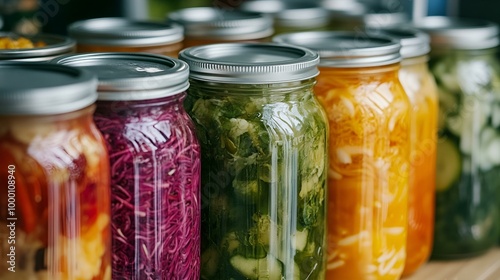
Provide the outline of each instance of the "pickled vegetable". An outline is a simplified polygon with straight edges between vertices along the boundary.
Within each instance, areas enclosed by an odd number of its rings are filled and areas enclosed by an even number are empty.
[[[9,252],[11,246],[15,246],[15,274],[7,269],[12,266],[3,260],[0,264],[0,278],[5,280],[14,279],[29,279],[40,280],[59,279],[92,280],[111,279],[111,270],[109,166],[105,146],[101,135],[91,121],[94,106],[79,111],[58,116],[17,117],[13,118],[0,117],[0,178],[2,182],[15,181],[15,196],[16,200],[14,212],[7,212],[8,187],[0,188],[0,237],[10,235],[6,223],[9,217],[16,217],[15,238],[14,243],[1,242],[0,250],[2,261]]]
[[[3,49],[24,49],[37,48],[47,46],[45,45],[47,44],[42,41],[38,41],[34,42],[31,40],[25,37],[11,38],[13,37],[0,37],[0,50]]]
[[[500,80],[493,52],[487,50],[473,52],[455,51],[443,56],[435,56],[431,61],[431,70],[435,76],[439,89],[439,101],[440,107],[437,179],[436,209],[433,258],[454,258],[465,257],[482,253],[494,245],[500,233],[500,220],[497,194],[500,189],[500,126],[498,120],[498,110],[500,102]]]
[[[313,80],[277,85],[225,85],[213,83],[209,84],[192,80],[185,106],[195,122],[202,149],[202,254],[201,279],[324,279],[325,247],[326,228],[325,224],[326,176],[327,159],[326,152],[327,130],[325,115],[312,93]]]
[[[403,271],[406,253],[408,195],[409,173],[409,101],[397,77],[399,66],[389,65],[367,69],[351,68],[321,68],[315,92],[327,112],[330,124],[329,166],[328,173],[328,236],[327,279],[399,279]]]
[[[433,237],[436,181],[436,151],[437,133],[438,101],[436,84],[427,67],[427,60],[426,55],[403,60],[400,72],[400,80],[409,98],[412,109],[410,115],[411,121],[410,146],[410,172],[407,247],[407,256],[403,274],[408,275],[417,270],[421,265],[427,261],[431,254]],[[449,177],[441,174],[440,178],[457,178],[460,171],[454,163],[455,158],[450,156],[442,164],[447,166]],[[437,188],[441,188],[443,182],[438,182]]]
[[[200,148],[194,134],[194,128],[187,114],[179,109],[186,93],[181,93],[177,96],[145,101],[133,101],[123,102],[99,101],[94,120],[105,137],[110,155],[112,190],[112,212],[113,278],[122,279],[199,279],[200,253]]]

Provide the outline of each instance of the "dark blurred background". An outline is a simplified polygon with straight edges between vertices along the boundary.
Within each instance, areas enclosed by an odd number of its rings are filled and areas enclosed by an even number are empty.
[[[187,7],[204,6],[210,6],[225,9],[235,9],[245,1],[252,0],[98,0],[0,0],[0,30],[9,31],[15,31],[23,33],[36,33],[40,31],[59,34],[66,34],[66,27],[72,22],[83,19],[110,16],[120,16],[137,19],[149,19],[163,21],[168,12]],[[403,7],[405,12],[412,18],[417,18],[428,15],[442,15],[480,18],[490,20],[500,24],[500,0],[356,0],[369,5],[380,5],[390,7]],[[284,0],[282,1],[309,2],[318,2],[322,0]],[[357,1],[355,0],[337,0],[341,1]]]

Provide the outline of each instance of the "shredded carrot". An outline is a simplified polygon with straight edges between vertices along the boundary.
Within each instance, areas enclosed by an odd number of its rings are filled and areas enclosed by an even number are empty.
[[[349,69],[321,68],[315,92],[326,111],[330,122],[328,227],[327,279],[398,279],[402,273],[406,255],[407,207],[409,171],[409,101],[398,79],[398,66],[392,65],[372,69],[371,73],[363,73],[363,69]]]

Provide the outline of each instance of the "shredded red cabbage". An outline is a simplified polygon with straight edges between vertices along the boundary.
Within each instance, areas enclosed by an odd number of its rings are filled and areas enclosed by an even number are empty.
[[[121,102],[99,101],[94,118],[106,141],[109,152],[112,181],[112,269],[113,279],[165,279],[172,280],[199,279],[200,251],[200,148],[196,138],[192,121],[183,109],[182,104],[185,94],[148,101]]]

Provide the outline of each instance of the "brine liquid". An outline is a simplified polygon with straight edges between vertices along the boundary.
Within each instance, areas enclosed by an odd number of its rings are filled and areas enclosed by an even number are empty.
[[[66,279],[83,280],[94,280],[111,279],[110,212],[109,168],[106,150],[101,136],[91,121],[92,109],[87,108],[79,112],[55,117],[29,117],[0,118],[0,182],[15,181],[15,210],[8,211],[7,188],[1,188],[0,203],[0,278],[4,280],[15,279],[58,280]],[[15,255],[13,264],[6,261],[6,256],[14,251]],[[5,225],[15,221],[14,231]],[[6,237],[13,234],[12,242],[8,243]],[[8,267],[13,267],[16,272],[9,271]],[[13,216],[16,220],[10,221]]]
[[[406,255],[407,218],[409,173],[409,102],[398,79],[396,65],[377,68],[365,69],[347,69],[321,68],[316,87],[316,93],[328,116],[330,127],[328,183],[328,228],[327,279],[399,279],[403,271]]]
[[[428,69],[425,57],[419,57],[407,62],[400,71],[400,80],[410,100],[412,109],[411,113],[411,128],[410,141],[411,145],[410,156],[410,176],[409,199],[408,231],[407,246],[407,258],[403,275],[411,274],[426,262],[430,256],[433,242],[435,198],[437,131],[438,105],[437,90],[435,82]]]

